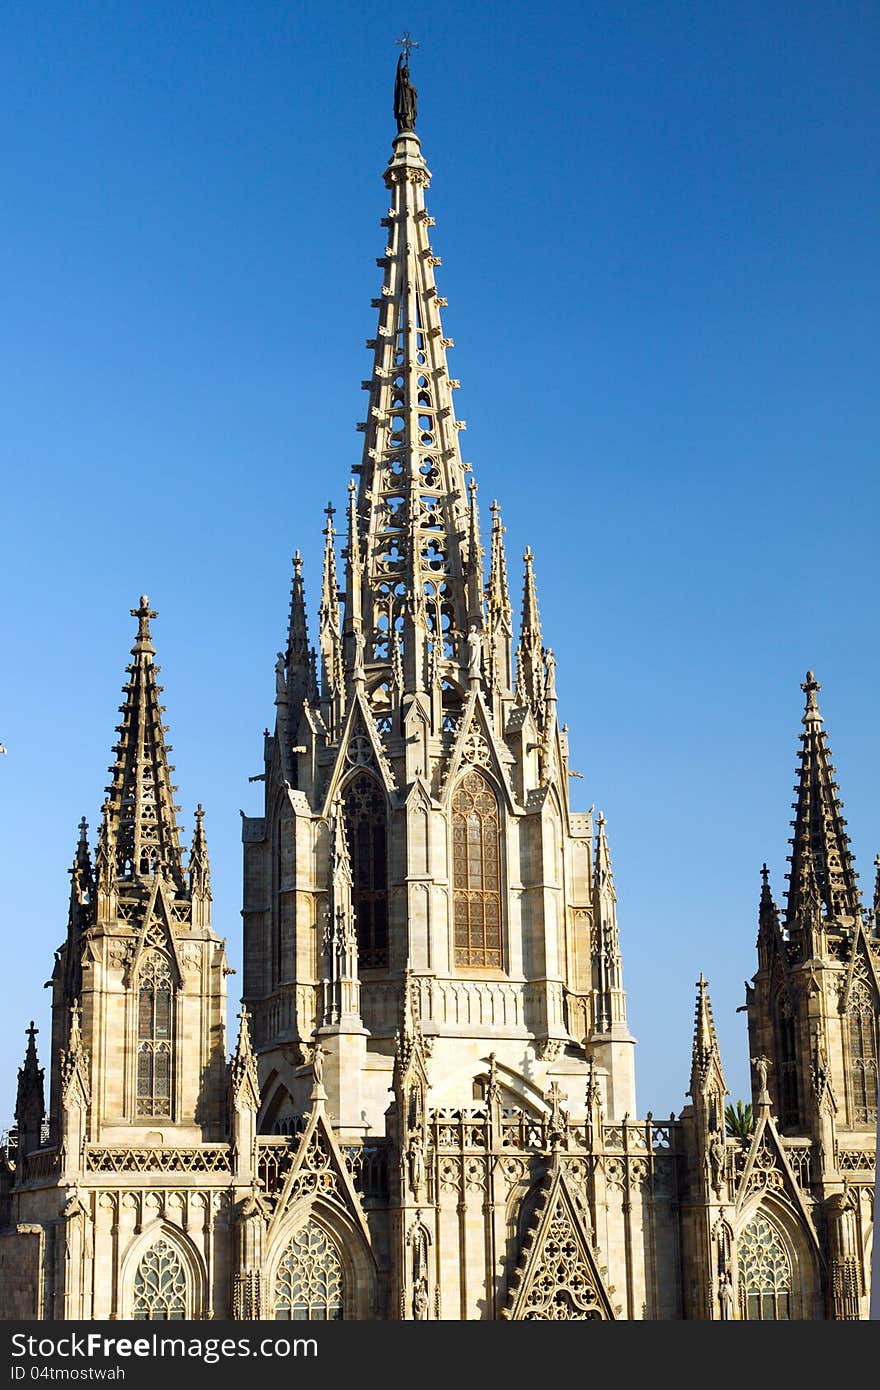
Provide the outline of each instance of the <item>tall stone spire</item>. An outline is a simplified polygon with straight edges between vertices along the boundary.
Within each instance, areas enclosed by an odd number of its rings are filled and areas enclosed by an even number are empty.
[[[158,671],[149,623],[156,615],[144,594],[138,607],[130,611],[138,620],[138,633],[132,650],[133,662],[126,668],[130,678],[123,688],[127,700],[120,708],[124,720],[117,728],[121,738],[115,748],[116,758],[110,769],[112,779],[102,821],[99,859],[114,877],[132,879],[162,872],[181,891],[185,890],[174,795],[176,790],[169,778],[174,769],[166,757],[172,749],[165,742],[164,707],[158,702],[162,687],[155,682]]]
[[[825,917],[831,922],[850,924],[861,915],[861,904],[840,801],[822,719],[816,698],[820,685],[809,670],[802,688],[806,696],[799,771],[794,808],[791,867],[786,917],[786,926],[790,936],[795,939],[804,925],[811,898],[810,876],[814,873]]]
[[[528,546],[523,556],[524,562],[523,596],[520,634],[516,658],[516,692],[519,703],[530,705],[539,727],[543,726],[544,712],[544,691],[545,677],[543,663],[543,646],[533,565],[534,556]]]
[[[79,824],[78,842],[70,871],[71,880],[67,939],[64,951],[64,991],[66,1000],[70,1001],[80,993],[81,981],[82,934],[94,920],[96,904],[95,883],[88,841],[88,824],[83,816]]]
[[[414,131],[407,74],[407,90],[397,93],[398,131],[385,177],[391,200],[386,217],[387,243],[378,264],[384,272],[381,293],[373,302],[380,313],[376,336],[367,342],[373,353],[366,420],[358,427],[365,435],[357,498],[349,539],[345,597],[345,670],[350,677],[361,657],[370,686],[392,677],[393,629],[400,629],[405,690],[425,692],[431,656],[439,649],[445,674],[465,683],[468,663],[466,561],[468,557],[468,507],[458,435],[464,424],[455,417],[446,353],[453,343],[445,337],[439,309],[447,303],[438,293],[433,271],[440,264],[428,237],[434,223],[423,202],[431,178]]]

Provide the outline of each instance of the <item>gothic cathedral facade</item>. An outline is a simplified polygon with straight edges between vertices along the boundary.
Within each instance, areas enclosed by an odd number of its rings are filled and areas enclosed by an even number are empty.
[[[263,815],[244,818],[243,996],[235,1050],[226,1056],[226,951],[212,928],[209,862],[200,806],[184,863],[147,598],[141,598],[115,754],[93,857],[83,821],[73,863],[68,932],[54,959],[48,1102],[32,1024],[18,1081],[16,1124],[0,1160],[0,1284],[4,1316],[43,1319],[856,1319],[868,1317],[877,1111],[880,900],[862,907],[812,674],[808,673],[787,904],[778,909],[765,872],[759,907],[757,972],[747,990],[754,1121],[737,1133],[725,1129],[725,1081],[706,981],[698,981],[688,1106],[670,1119],[639,1118],[606,821],[570,807],[567,727],[558,720],[554,657],[541,632],[533,555],[526,549],[517,632],[499,506],[493,501],[485,547],[476,483],[462,459],[429,217],[424,200],[430,177],[415,130],[415,93],[399,67],[378,314],[361,454],[338,529],[328,507],[316,650],[310,645],[301,558],[295,557],[286,645],[275,666],[275,730],[264,735]]]

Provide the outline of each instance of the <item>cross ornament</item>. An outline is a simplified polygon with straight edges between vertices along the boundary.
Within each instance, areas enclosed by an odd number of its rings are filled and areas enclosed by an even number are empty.
[[[409,56],[412,49],[419,48],[420,44],[412,39],[408,31],[404,31],[402,37],[395,40],[396,44],[401,46],[403,50],[405,64],[408,65],[409,61]]]

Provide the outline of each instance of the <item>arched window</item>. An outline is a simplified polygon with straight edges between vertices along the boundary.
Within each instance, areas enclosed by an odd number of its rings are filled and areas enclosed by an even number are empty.
[[[150,953],[139,972],[138,995],[136,1109],[139,1116],[170,1117],[172,1087],[173,985],[169,962],[162,954]]]
[[[340,1258],[324,1230],[312,1221],[295,1234],[279,1265],[275,1281],[274,1317],[279,1320],[337,1320],[343,1318],[343,1273]]]
[[[779,1123],[783,1128],[796,1127],[800,1122],[795,1021],[792,1005],[784,992],[777,996],[775,1015],[776,1049],[779,1071],[778,1087]]]
[[[387,814],[385,796],[374,778],[361,772],[345,788],[343,799],[352,867],[354,908],[358,941],[358,961],[360,969],[382,969],[388,966]]]
[[[186,1318],[187,1279],[181,1260],[175,1248],[166,1240],[160,1238],[142,1257],[135,1276],[133,1318],[137,1320],[182,1320]]]
[[[746,1320],[760,1320],[773,1321],[791,1319],[792,1270],[788,1254],[779,1232],[773,1224],[759,1213],[747,1225],[740,1236],[738,1246],[738,1264],[741,1317]]]
[[[847,1010],[847,1023],[850,1069],[850,1082],[852,1101],[852,1124],[876,1126],[878,1086],[877,1028],[876,1010],[871,990],[863,980],[855,979],[850,994]]]
[[[453,843],[454,957],[455,965],[502,968],[499,818],[498,802],[492,787],[480,773],[470,770],[459,782],[452,799]]]

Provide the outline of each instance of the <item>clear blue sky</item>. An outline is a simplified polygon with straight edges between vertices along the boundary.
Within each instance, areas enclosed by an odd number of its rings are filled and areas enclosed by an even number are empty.
[[[0,1041],[0,1124],[11,1116],[26,1022],[34,1015],[46,1045],[52,952],[65,936],[69,864],[81,813],[97,826],[138,594],[149,593],[187,834],[201,799],[212,856],[215,924],[240,967],[240,815],[260,807],[261,729],[272,721],[275,651],[284,644],[291,551],[302,549],[313,607],[325,502],[341,502],[362,441],[357,434],[378,290],[396,36],[408,27],[422,44],[412,61],[435,233],[465,445],[485,505],[500,498],[518,599],[521,550],[534,547],[545,640],[557,652],[560,716],[570,724],[575,809],[595,804],[609,818],[641,1114],[677,1112],[686,1100],[696,977],[708,976],[732,1096],[748,1094],[743,980],[754,973],[759,868],[765,857],[781,897],[805,668],[815,667],[864,891],[880,844],[877,627],[878,405],[878,5],[756,0],[721,3],[444,4],[432,10],[334,3],[7,2],[0,45],[0,471],[2,475],[2,636],[0,650],[0,898],[4,959]]]

